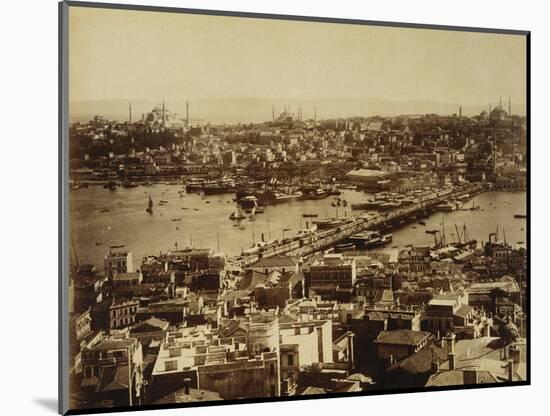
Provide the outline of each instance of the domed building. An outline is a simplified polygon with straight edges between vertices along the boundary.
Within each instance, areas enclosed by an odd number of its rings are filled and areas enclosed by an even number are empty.
[[[155,106],[145,117],[145,122],[152,126],[162,127],[169,128],[180,128],[184,126],[184,121],[178,118],[177,114],[168,110],[163,101],[162,106]]]
[[[493,109],[490,114],[489,117],[491,121],[501,121],[506,119],[508,115],[506,111],[501,107],[503,106],[498,106]]]

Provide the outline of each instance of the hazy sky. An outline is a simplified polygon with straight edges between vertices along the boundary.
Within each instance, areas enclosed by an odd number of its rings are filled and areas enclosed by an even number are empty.
[[[483,104],[510,97],[514,103],[525,104],[525,38],[521,36],[412,29],[372,27],[368,26],[193,15],[70,7],[69,82],[70,101],[110,99],[131,99],[168,100],[252,97],[309,99],[338,97],[347,98],[381,98],[391,100],[422,100],[465,104]]]

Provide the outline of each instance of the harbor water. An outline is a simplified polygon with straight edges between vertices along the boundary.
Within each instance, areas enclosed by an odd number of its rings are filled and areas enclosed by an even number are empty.
[[[97,186],[70,191],[71,239],[72,249],[79,262],[95,264],[99,271],[103,269],[103,259],[111,246],[121,246],[132,251],[135,269],[139,267],[142,258],[147,255],[157,255],[170,249],[190,246],[213,249],[231,256],[240,254],[242,250],[261,240],[275,240],[293,236],[300,230],[311,226],[313,221],[329,217],[348,217],[361,214],[361,211],[351,211],[351,203],[364,202],[368,194],[345,189],[339,197],[330,197],[319,200],[298,200],[265,207],[265,212],[254,215],[253,220],[246,218],[237,222],[229,219],[230,214],[235,210],[234,193],[204,196],[196,193],[182,194],[182,186],[158,184],[149,187],[121,188],[110,190]],[[408,245],[434,245],[434,235],[425,232],[436,228],[441,231],[444,223],[446,242],[458,241],[455,225],[461,235],[465,224],[469,239],[487,241],[489,233],[496,233],[498,224],[500,239],[518,247],[526,245],[526,218],[514,218],[514,214],[526,214],[526,193],[488,192],[475,197],[475,203],[481,209],[473,211],[460,210],[446,213],[438,212],[424,220],[425,226],[416,221],[411,222],[393,230],[393,243],[387,249],[403,248]],[[146,212],[149,196],[153,199],[154,209],[152,215]],[[316,218],[304,218],[302,214],[317,214]],[[467,201],[463,208],[472,207],[472,201]],[[337,198],[341,201],[338,207]]]

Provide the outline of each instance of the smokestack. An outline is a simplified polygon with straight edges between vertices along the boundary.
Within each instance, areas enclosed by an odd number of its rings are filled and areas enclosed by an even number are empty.
[[[509,96],[508,110],[508,114],[510,117],[512,113],[511,112],[511,100]]]
[[[189,378],[184,378],[183,383],[184,393],[185,395],[189,395],[190,393],[190,387],[191,379]]]
[[[132,122],[132,110],[131,101],[129,104],[129,124],[133,123]]]
[[[459,110],[459,117],[462,117],[462,108],[460,105]]]
[[[189,127],[189,121],[190,123],[189,114],[189,102],[190,101],[186,100],[186,117],[187,127]]]

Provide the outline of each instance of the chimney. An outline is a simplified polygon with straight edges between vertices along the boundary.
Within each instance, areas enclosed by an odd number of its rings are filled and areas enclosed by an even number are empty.
[[[456,366],[456,354],[453,352],[449,352],[448,356],[449,364],[449,370],[455,370]]]
[[[516,366],[521,362],[521,352],[519,347],[515,345],[513,345],[509,347],[509,357],[513,362]]]
[[[451,333],[450,335],[446,337],[449,342],[449,351],[448,355],[449,365],[449,370],[455,370],[456,366],[456,356],[455,352],[454,343],[455,335]]]
[[[191,379],[189,378],[184,378],[183,382],[184,392],[185,395],[189,395],[190,393],[190,387]]]
[[[489,337],[491,336],[490,325],[487,321],[484,326],[484,332],[483,336],[485,337]]]
[[[437,357],[434,356],[432,360],[431,369],[434,374],[439,372],[440,368],[440,364],[437,358]]]
[[[350,331],[349,330],[347,334],[348,342],[348,355],[349,371],[351,372],[354,368],[354,350],[353,346],[354,338],[354,333]]]
[[[465,385],[472,385],[480,383],[478,378],[479,372],[477,368],[471,368],[469,369],[465,369],[463,372],[463,381]]]
[[[510,359],[509,358],[507,367],[508,373],[508,380],[509,382],[513,382],[514,380],[514,363],[512,359]]]

